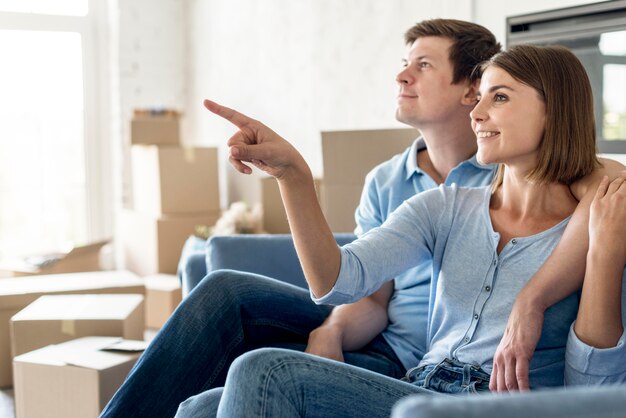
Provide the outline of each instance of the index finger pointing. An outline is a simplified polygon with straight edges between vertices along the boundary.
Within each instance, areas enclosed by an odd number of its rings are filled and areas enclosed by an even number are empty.
[[[205,99],[203,103],[206,108],[213,113],[227,120],[232,123],[239,128],[243,127],[253,120],[252,119],[243,114],[238,112],[235,110],[218,104],[218,103]]]

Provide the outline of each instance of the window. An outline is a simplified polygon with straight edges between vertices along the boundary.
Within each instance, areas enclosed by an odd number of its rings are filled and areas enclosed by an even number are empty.
[[[626,153],[626,75],[626,0],[618,0],[599,3],[507,18],[507,45],[522,43],[549,44],[561,44],[571,49],[578,57],[586,68],[593,90],[597,136],[600,153]]]
[[[3,60],[0,72],[0,259],[64,249],[106,236],[106,215],[102,201],[107,194],[101,171],[105,165],[98,160],[109,157],[100,153],[102,137],[96,133],[98,99],[96,95],[96,53],[94,19],[87,0],[0,0],[0,55]]]
[[[0,11],[32,13],[39,14],[65,15],[70,16],[83,16],[87,15],[88,7],[88,0],[56,0],[52,1],[48,0],[0,0]]]

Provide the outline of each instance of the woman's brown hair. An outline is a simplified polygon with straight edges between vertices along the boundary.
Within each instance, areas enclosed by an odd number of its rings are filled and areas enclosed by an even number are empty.
[[[546,110],[546,124],[543,138],[539,146],[539,159],[535,168],[527,175],[527,179],[536,183],[558,182],[569,185],[592,172],[599,162],[596,156],[595,123],[592,90],[587,74],[582,64],[570,50],[561,46],[518,45],[497,54],[480,66],[477,71],[482,72],[490,66],[501,68],[518,81],[535,89],[544,101]],[[504,168],[501,164],[492,185],[493,191],[502,183]]]

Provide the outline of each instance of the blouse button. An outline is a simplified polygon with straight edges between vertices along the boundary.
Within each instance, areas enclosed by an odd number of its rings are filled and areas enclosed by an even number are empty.
[[[517,238],[516,240],[515,238],[511,240],[511,242],[513,245],[517,244]]]

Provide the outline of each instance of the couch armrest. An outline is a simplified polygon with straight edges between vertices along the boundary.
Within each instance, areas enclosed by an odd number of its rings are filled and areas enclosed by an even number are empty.
[[[207,241],[206,250],[206,260],[207,272],[222,269],[230,269],[255,273],[263,275],[308,289],[294,246],[292,236],[288,234],[262,234],[260,235],[247,235],[213,236]],[[352,234],[335,234],[335,239],[340,246],[346,244],[357,238]]]
[[[407,397],[398,402],[393,409],[392,418],[456,418],[460,417],[469,418],[499,417],[516,418],[527,418],[531,417],[554,418],[590,417],[599,418],[616,418],[626,416],[626,385],[606,386],[540,389],[522,393],[500,394],[493,393],[468,396],[433,396],[420,394]]]
[[[177,274],[181,282],[183,295],[187,295],[192,288],[207,274],[206,269],[205,252],[206,240],[191,234],[186,241],[182,249],[177,271]]]

